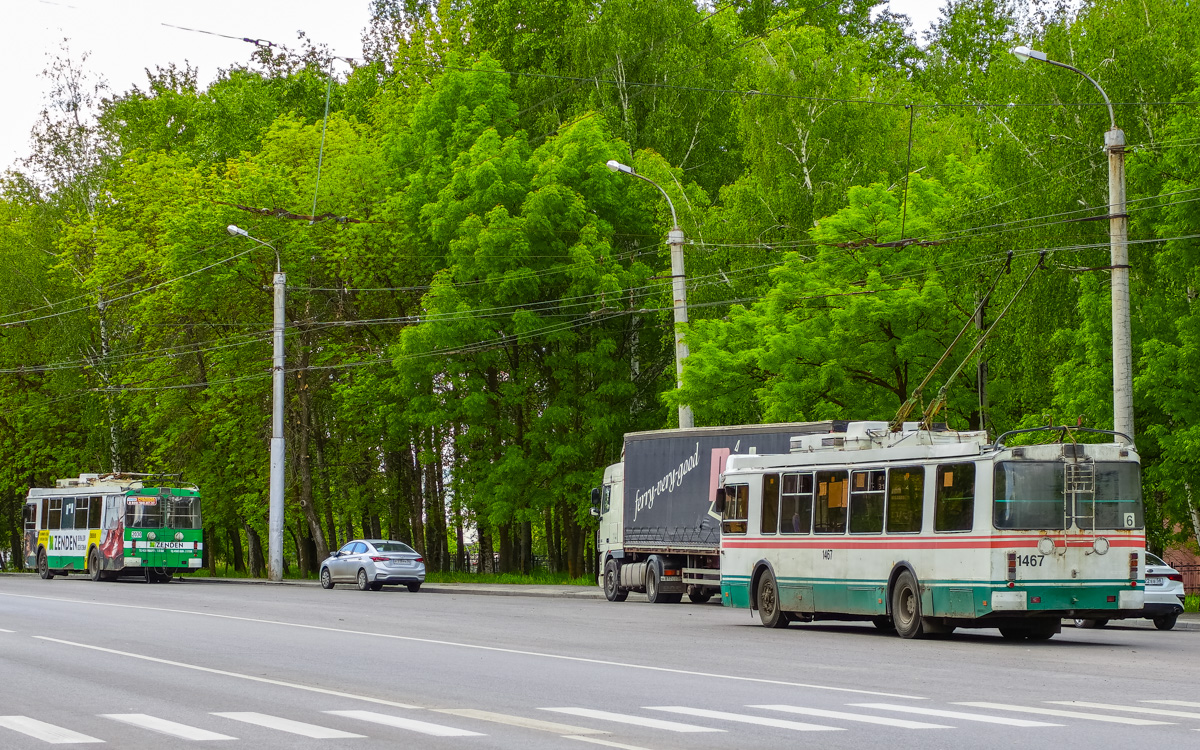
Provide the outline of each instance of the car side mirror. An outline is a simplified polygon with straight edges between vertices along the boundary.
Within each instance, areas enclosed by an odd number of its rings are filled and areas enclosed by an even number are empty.
[[[590,494],[591,504],[594,507],[599,507],[601,500],[601,491],[598,487],[592,489]]]

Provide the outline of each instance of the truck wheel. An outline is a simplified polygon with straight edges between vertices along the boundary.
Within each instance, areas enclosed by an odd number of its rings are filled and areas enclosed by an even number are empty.
[[[611,559],[606,562],[604,570],[604,592],[607,600],[615,602],[625,601],[628,595],[628,591],[619,589],[619,570],[616,561]]]
[[[919,638],[923,633],[920,594],[916,579],[910,571],[906,570],[899,575],[891,592],[892,618],[897,634],[906,639]]]
[[[699,586],[693,585],[688,587],[687,595],[690,601],[694,603],[701,604],[708,602],[712,596],[712,592]]]
[[[786,628],[791,620],[781,611],[777,584],[772,573],[768,570],[764,572],[759,580],[757,590],[757,601],[760,620],[765,627],[772,628]]]
[[[658,591],[659,587],[659,578],[657,570],[652,563],[648,563],[647,566],[645,589],[647,601],[651,603],[660,603],[662,600],[659,595]]]

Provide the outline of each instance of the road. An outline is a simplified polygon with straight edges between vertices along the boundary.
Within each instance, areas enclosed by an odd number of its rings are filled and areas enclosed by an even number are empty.
[[[1006,642],[994,630],[960,631],[946,640],[905,641],[862,624],[795,624],[784,630],[762,629],[747,611],[708,605],[649,605],[633,594],[626,603],[568,599],[455,595],[389,589],[379,592],[294,586],[116,582],[0,576],[0,749],[43,748],[49,740],[127,747],[209,741],[232,748],[521,748],[643,748],[654,750],[788,746],[827,748],[991,748],[1021,744],[1071,748],[1194,745],[1200,740],[1200,630],[1161,632],[1141,628],[1067,629],[1048,643]]]

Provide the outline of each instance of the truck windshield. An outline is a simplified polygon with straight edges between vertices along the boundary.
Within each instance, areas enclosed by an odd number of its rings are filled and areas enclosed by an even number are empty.
[[[1109,462],[1070,464],[1060,461],[998,462],[994,476],[994,523],[997,529],[1065,529],[1070,521],[1080,528],[1098,529],[1142,528],[1143,520],[1139,465],[1133,463]]]

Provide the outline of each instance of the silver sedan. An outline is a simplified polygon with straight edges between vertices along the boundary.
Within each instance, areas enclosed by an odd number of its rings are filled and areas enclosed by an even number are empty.
[[[425,579],[426,572],[422,556],[406,544],[397,541],[366,539],[350,541],[323,561],[320,567],[320,581],[323,588],[332,589],[336,583],[356,583],[358,589],[378,591],[385,585],[405,585],[410,592],[418,592]]]

